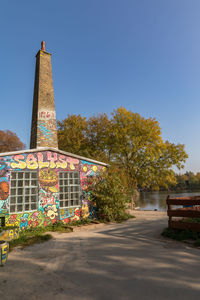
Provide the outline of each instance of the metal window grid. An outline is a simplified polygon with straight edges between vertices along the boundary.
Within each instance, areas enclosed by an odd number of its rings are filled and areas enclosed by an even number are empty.
[[[60,209],[64,208],[81,206],[81,194],[80,181],[80,177],[79,172],[60,172],[59,175],[59,189]]]
[[[37,172],[31,171],[12,171],[11,173],[10,186],[10,202],[9,209],[10,213],[28,212],[31,211],[37,210],[38,206],[38,176]]]

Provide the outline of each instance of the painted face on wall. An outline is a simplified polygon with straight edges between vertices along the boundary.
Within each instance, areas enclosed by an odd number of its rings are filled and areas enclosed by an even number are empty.
[[[9,194],[9,185],[6,181],[2,181],[1,183],[0,181],[0,200],[6,200],[8,198]]]

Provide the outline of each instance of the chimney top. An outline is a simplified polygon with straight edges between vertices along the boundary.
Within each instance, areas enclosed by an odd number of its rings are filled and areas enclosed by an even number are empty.
[[[42,41],[41,44],[41,50],[44,51],[45,51],[45,41]]]

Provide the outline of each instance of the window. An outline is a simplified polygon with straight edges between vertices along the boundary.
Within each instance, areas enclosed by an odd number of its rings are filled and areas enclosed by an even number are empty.
[[[27,171],[23,172],[19,171],[20,172],[11,172],[10,189],[10,213],[29,211],[36,210],[38,206],[38,177],[37,172],[31,172]]]
[[[81,195],[80,188],[80,180],[79,173],[77,172],[60,172],[59,175],[59,192],[60,204],[60,208],[76,206],[80,206],[80,193]]]

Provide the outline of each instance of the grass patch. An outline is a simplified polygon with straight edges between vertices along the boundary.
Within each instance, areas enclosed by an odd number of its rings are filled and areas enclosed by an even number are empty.
[[[136,217],[127,213],[124,213],[124,214],[117,218],[117,220],[115,219],[108,221],[107,221],[103,218],[104,219],[99,219],[97,220],[101,223],[107,223],[109,224],[111,222],[121,223],[130,219],[134,218]]]
[[[72,232],[73,230],[72,226],[78,226],[87,225],[95,222],[94,221],[94,220],[87,218],[84,219],[75,221],[71,221],[67,224],[63,224],[63,222],[59,221],[45,227],[39,226],[35,228],[31,228],[23,231],[20,231],[19,236],[20,237],[9,242],[10,247],[11,251],[14,247],[18,246],[22,246],[22,248],[37,243],[41,243],[47,241],[52,238],[51,234],[45,234],[45,232],[64,232],[62,233]],[[127,220],[131,218],[135,218],[135,217],[129,214],[126,213],[121,216],[122,217],[116,221],[120,223]],[[105,222],[105,220],[98,220],[98,223]],[[5,228],[8,229],[8,227]],[[12,229],[14,228],[13,226]]]
[[[182,241],[191,240],[195,246],[200,246],[200,232],[194,232],[190,230],[173,229],[167,228],[163,230],[162,235],[162,236],[170,238],[178,241]]]
[[[50,240],[52,237],[52,235],[48,234],[43,235],[41,234],[33,235],[22,233],[19,238],[11,241],[9,242],[9,246],[10,250],[17,246],[22,246],[22,248],[32,245],[36,243],[41,243]]]
[[[134,218],[136,217],[127,213],[124,213],[117,221],[117,223],[123,223],[121,222],[126,221],[130,219]]]

